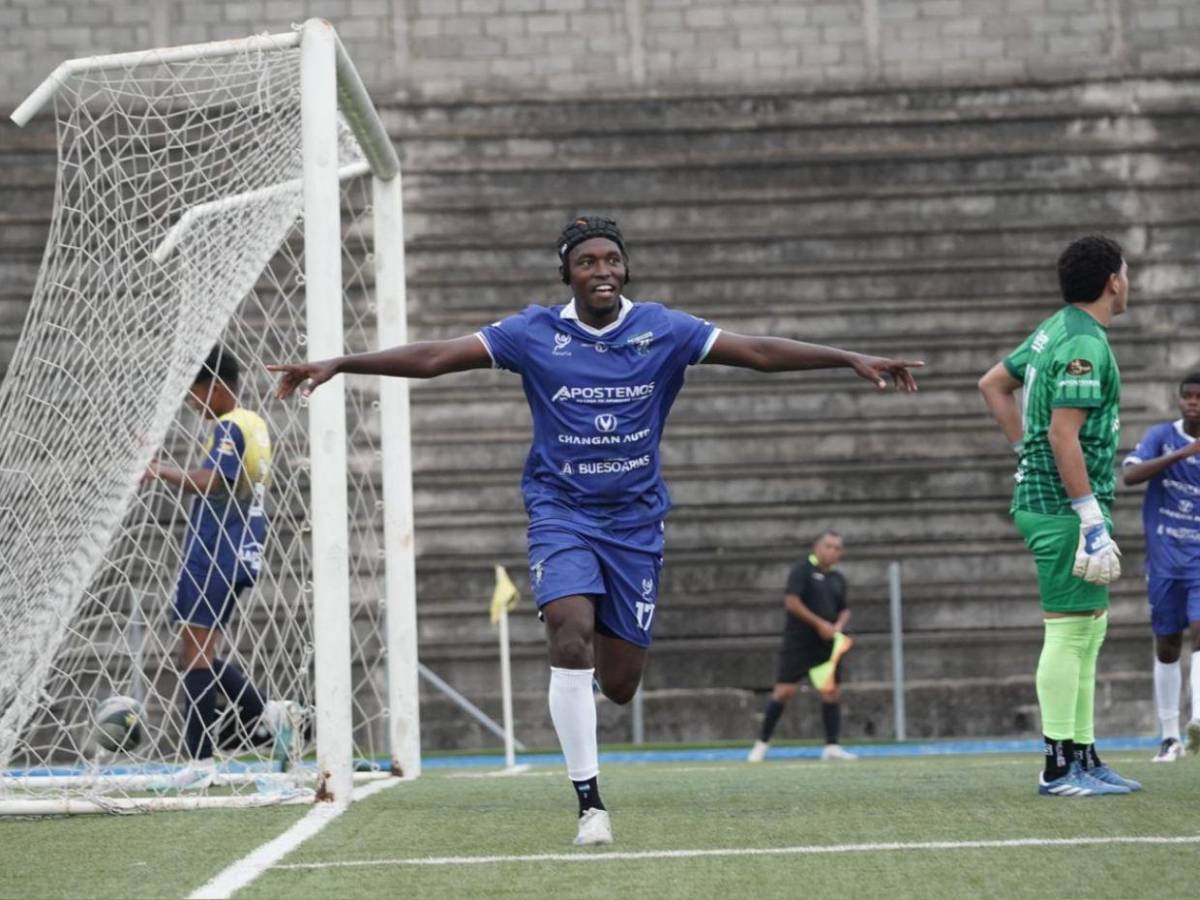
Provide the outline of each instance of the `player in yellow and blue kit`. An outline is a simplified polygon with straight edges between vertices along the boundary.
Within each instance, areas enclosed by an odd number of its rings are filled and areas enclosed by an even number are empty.
[[[902,391],[916,390],[908,367],[921,364],[876,357],[780,338],[744,336],[722,331],[708,322],[653,302],[635,302],[622,294],[630,279],[625,241],[614,220],[586,216],[569,223],[556,242],[560,277],[574,292],[569,301],[552,306],[535,305],[460,339],[419,343],[319,362],[268,367],[283,374],[277,394],[283,399],[302,386],[305,393],[342,372],[426,379],[451,372],[493,367],[519,374],[533,416],[533,439],[521,482],[528,519],[530,581],[548,631],[550,664],[549,707],[579,805],[577,845],[610,843],[612,826],[599,794],[594,676],[605,695],[618,704],[629,703],[638,687],[654,628],[664,544],[664,520],[672,503],[661,473],[659,445],[665,422],[690,366],[706,362],[770,372],[847,367],[882,390],[890,377]]]
[[[271,443],[266,423],[258,414],[237,405],[239,365],[229,350],[216,346],[188,390],[187,403],[205,419],[216,421],[206,445],[204,462],[196,469],[184,470],[152,461],[145,479],[156,479],[193,495],[174,595],[174,617],[180,624],[179,650],[185,705],[185,744],[192,763],[156,787],[205,787],[214,775],[213,754],[219,690],[235,709],[243,734],[274,737],[278,752],[285,752],[290,742],[293,712],[288,704],[269,701],[232,662],[218,656],[223,631],[231,617],[239,594],[254,583],[260,571],[268,524],[264,505],[271,465]]]

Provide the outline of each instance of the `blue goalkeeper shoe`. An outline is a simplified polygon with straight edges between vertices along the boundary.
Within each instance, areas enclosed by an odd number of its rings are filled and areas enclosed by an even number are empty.
[[[1038,792],[1042,795],[1068,797],[1078,797],[1112,795],[1121,795],[1130,793],[1130,788],[1111,785],[1092,777],[1077,763],[1073,763],[1064,775],[1048,782],[1044,780],[1044,774],[1039,774]]]
[[[1142,789],[1141,783],[1134,780],[1122,777],[1107,765],[1103,765],[1086,770],[1087,775],[1108,785],[1128,788],[1130,792],[1136,792]]]

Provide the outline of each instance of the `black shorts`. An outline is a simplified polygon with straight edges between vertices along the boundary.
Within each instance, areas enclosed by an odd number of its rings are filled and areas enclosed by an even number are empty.
[[[809,634],[785,633],[783,643],[780,651],[776,679],[776,683],[797,683],[807,677],[809,670],[829,660],[832,653],[833,641],[822,641],[814,632]]]

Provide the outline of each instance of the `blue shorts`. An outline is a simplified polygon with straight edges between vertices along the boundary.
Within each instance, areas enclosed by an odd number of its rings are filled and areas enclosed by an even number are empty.
[[[223,559],[224,554],[218,554],[216,561],[189,560],[182,566],[176,583],[174,603],[174,617],[177,622],[212,629],[223,629],[229,622],[239,593],[254,582],[254,575],[244,566],[238,565],[236,559]]]
[[[586,533],[564,522],[531,524],[528,532],[530,580],[538,610],[554,600],[573,595],[589,595],[595,602],[595,627],[598,632],[646,648],[652,641],[655,609],[663,560],[664,525],[660,522],[628,529],[615,529],[600,535]]]
[[[1152,630],[1156,636],[1177,635],[1187,629],[1189,622],[1200,622],[1200,578],[1165,578],[1149,576],[1147,581]]]

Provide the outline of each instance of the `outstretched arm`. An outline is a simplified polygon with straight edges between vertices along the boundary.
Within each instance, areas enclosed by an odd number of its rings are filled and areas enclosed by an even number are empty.
[[[1023,437],[1022,415],[1015,398],[1015,392],[1023,385],[1007,369],[1003,363],[997,363],[978,380],[978,387],[991,414],[1000,426],[1011,446],[1018,450]]]
[[[492,360],[481,340],[475,334],[449,340],[411,343],[375,352],[356,354],[308,363],[268,365],[267,370],[282,374],[275,395],[284,400],[300,387],[303,396],[307,396],[318,386],[338,374],[360,374],[412,378],[430,378],[454,372],[491,367]]]
[[[836,348],[774,337],[756,337],[721,331],[703,362],[747,368],[765,372],[773,372],[846,367],[881,389],[886,389],[888,376],[892,379],[899,390],[909,392],[917,391],[917,385],[909,369],[924,366],[923,362],[876,357]]]
[[[1122,470],[1124,483],[1128,486],[1134,485],[1146,481],[1165,470],[1176,462],[1200,454],[1200,438],[1171,453],[1147,461],[1125,464]]]

